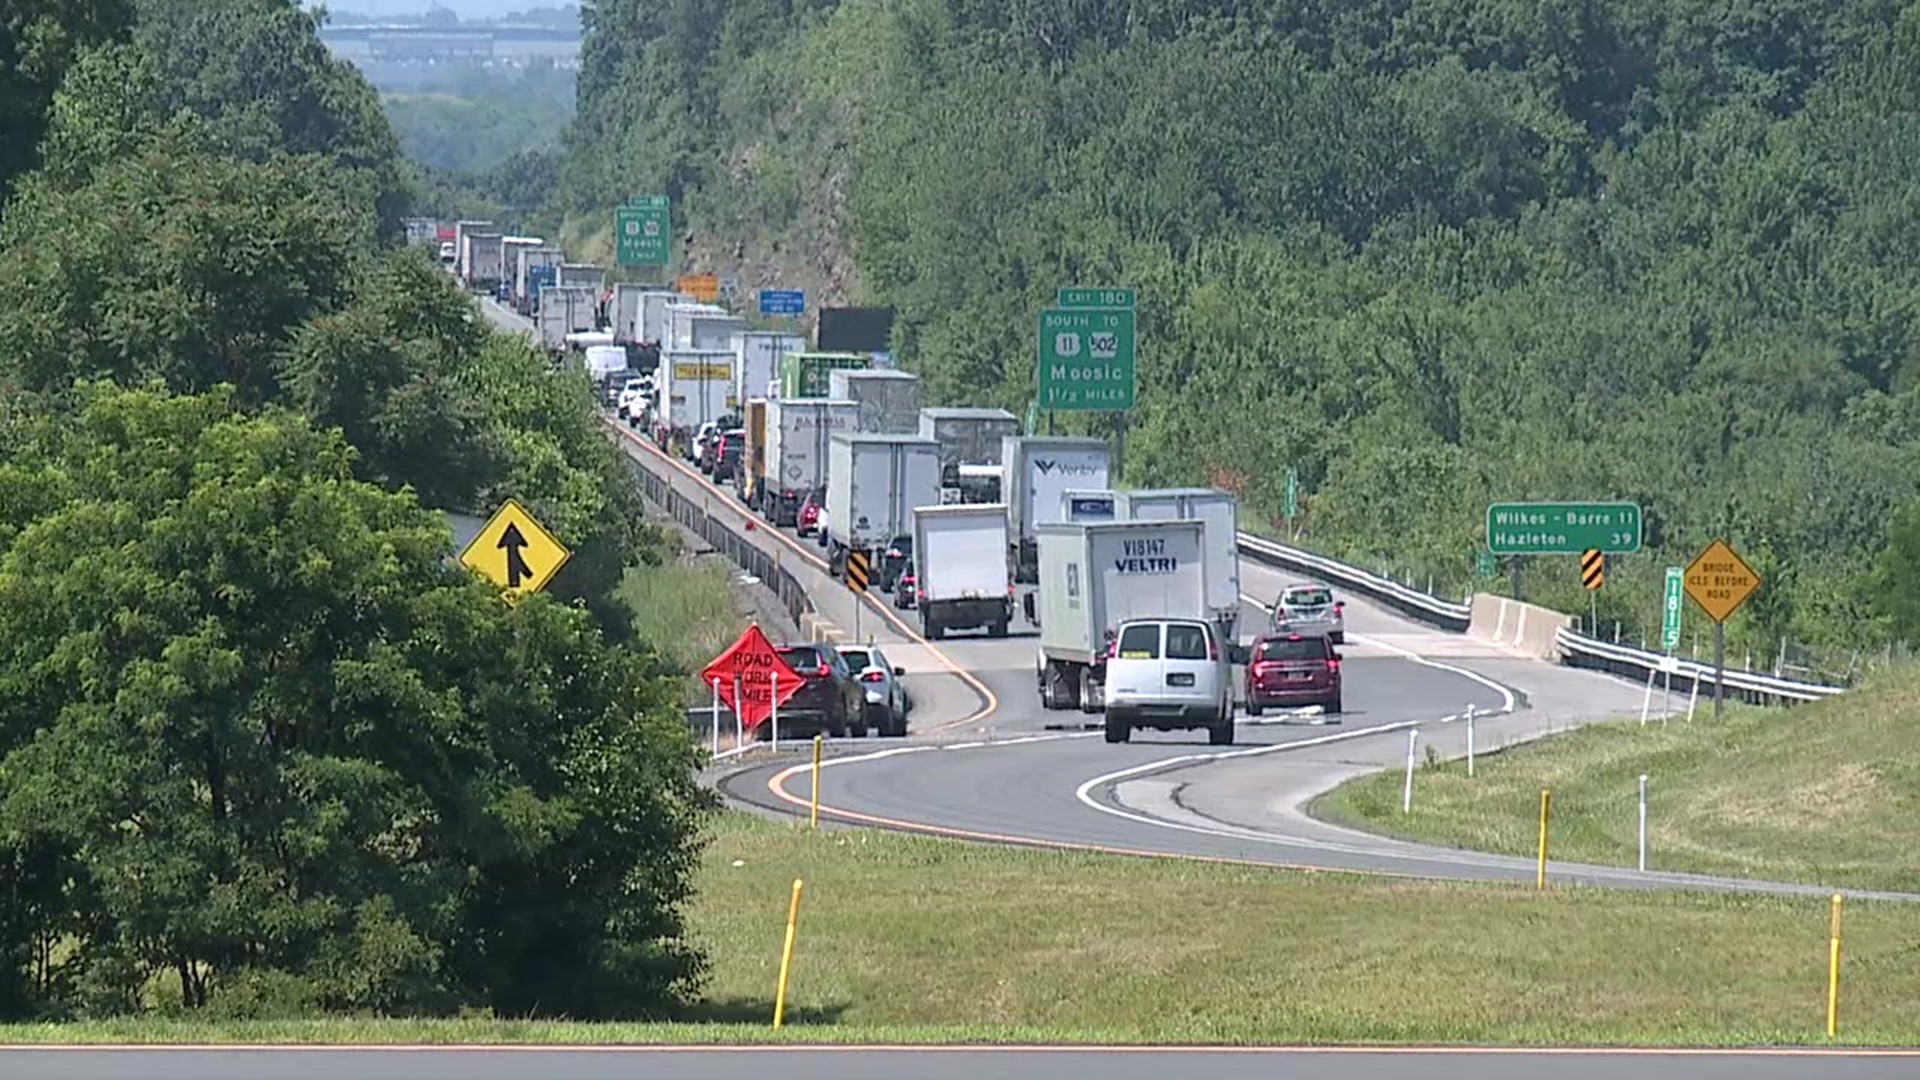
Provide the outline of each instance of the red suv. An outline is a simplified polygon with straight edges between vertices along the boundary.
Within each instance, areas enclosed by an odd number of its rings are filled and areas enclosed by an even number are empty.
[[[824,533],[824,523],[821,519],[824,511],[824,500],[818,491],[808,493],[800,506],[796,516],[796,530],[799,536],[804,537],[812,535],[817,531]]]
[[[1341,658],[1327,636],[1289,633],[1264,636],[1256,640],[1251,649],[1245,691],[1248,714],[1259,717],[1265,708],[1321,704],[1330,715],[1342,712]]]

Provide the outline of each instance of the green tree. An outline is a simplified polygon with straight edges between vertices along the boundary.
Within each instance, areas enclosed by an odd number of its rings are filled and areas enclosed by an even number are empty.
[[[151,978],[164,973],[184,1004],[242,1015],[330,1008],[421,1013],[474,1005],[514,1013],[627,1017],[659,1008],[693,985],[700,962],[679,937],[703,796],[691,773],[697,758],[671,687],[642,656],[609,647],[584,614],[540,596],[512,605],[450,560],[448,531],[411,499],[356,481],[346,440],[288,414],[238,415],[227,391],[188,398],[95,385],[81,388],[77,413],[15,417],[0,432],[0,862],[19,886],[0,893],[7,989],[41,1013],[100,1014],[136,1009]],[[50,975],[32,969],[36,945],[62,941]]]
[[[133,20],[133,0],[14,0],[0,10],[0,204],[4,203],[15,177],[35,165],[54,93],[80,54],[89,47],[124,38]]]

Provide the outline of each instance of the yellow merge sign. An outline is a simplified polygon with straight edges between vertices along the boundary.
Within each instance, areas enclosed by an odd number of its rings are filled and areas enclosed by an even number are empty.
[[[556,539],[517,501],[508,499],[460,555],[463,564],[489,578],[506,590],[510,601],[522,594],[543,588],[569,559],[572,552]]]
[[[1685,572],[1685,587],[1687,593],[1714,622],[1723,623],[1761,586],[1761,579],[1723,540],[1715,540],[1692,563]]]

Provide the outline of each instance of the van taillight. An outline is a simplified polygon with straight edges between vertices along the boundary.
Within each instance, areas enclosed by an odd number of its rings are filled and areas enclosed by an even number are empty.
[[[1340,668],[1340,661],[1337,659],[1329,659],[1327,662],[1327,667],[1330,672],[1338,672]]]
[[[1208,638],[1209,644],[1209,660],[1216,661],[1220,660],[1219,640],[1217,636],[1209,634]]]
[[[819,664],[817,673],[819,677],[823,678],[828,677],[831,673],[831,669],[829,664],[823,662]]]

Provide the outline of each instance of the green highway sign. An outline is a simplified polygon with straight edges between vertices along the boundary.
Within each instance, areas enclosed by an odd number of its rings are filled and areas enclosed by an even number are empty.
[[[1681,624],[1685,573],[1682,567],[1667,567],[1665,576],[1664,613],[1662,635],[1662,649],[1671,652],[1678,648],[1681,638]]]
[[[1642,514],[1639,505],[1628,503],[1494,503],[1487,510],[1487,538],[1489,551],[1497,555],[1578,555],[1590,549],[1612,554],[1638,552],[1642,541]]]
[[[1134,308],[1136,304],[1135,290],[1130,288],[1080,287],[1063,287],[1057,291],[1057,307],[1065,309],[1110,308]]]
[[[1492,552],[1482,549],[1476,553],[1476,570],[1480,578],[1487,580],[1493,579],[1497,574],[1497,565],[1496,560]]]
[[[1125,309],[1044,310],[1039,325],[1038,402],[1044,410],[1125,411],[1135,404],[1135,373],[1136,339],[1134,311]]]
[[[1298,477],[1296,468],[1291,466],[1287,470],[1284,495],[1284,516],[1290,520],[1298,516]]]
[[[615,210],[616,263],[622,266],[668,266],[670,259],[670,208],[667,196],[644,196],[632,198]]]

